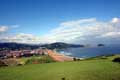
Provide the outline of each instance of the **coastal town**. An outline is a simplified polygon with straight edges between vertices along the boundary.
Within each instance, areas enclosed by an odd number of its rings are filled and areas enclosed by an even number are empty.
[[[23,49],[19,50],[4,50],[0,51],[0,57],[1,59],[14,58],[27,57],[29,57],[35,55],[44,55],[48,53],[45,53],[45,49],[39,48],[41,49],[36,49],[32,50],[28,49],[30,50],[25,49],[27,50]]]
[[[32,61],[34,65],[35,62],[35,64],[42,63],[46,63],[55,61],[56,62],[72,61],[73,61],[73,57],[67,56],[64,55],[59,53],[55,50],[53,50],[45,48],[39,48],[37,49],[29,50],[31,49],[27,50],[28,49],[24,50],[26,49],[16,50],[4,50],[0,51],[0,60],[1,64],[7,64],[7,66],[11,65],[12,64],[18,65],[22,65],[26,63],[28,61],[33,59],[31,58],[36,58],[36,59]],[[21,61],[24,57],[27,61],[25,63],[25,61],[21,63]],[[38,58],[43,58],[44,57],[48,57],[44,59],[43,60]],[[48,61],[50,59],[53,61]],[[44,62],[39,62],[39,61],[43,61]],[[37,59],[37,63],[36,61]]]

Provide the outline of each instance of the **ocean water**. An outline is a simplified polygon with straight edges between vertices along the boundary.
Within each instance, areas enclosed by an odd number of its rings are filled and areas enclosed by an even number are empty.
[[[100,47],[88,47],[74,48],[70,48],[58,50],[59,53],[66,55],[73,56],[71,57],[85,58],[98,56],[105,55],[118,54],[120,54],[120,46],[102,46]]]

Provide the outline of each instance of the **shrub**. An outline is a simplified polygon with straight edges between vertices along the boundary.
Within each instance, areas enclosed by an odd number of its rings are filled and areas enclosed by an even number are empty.
[[[44,63],[48,63],[55,62],[52,58],[48,56],[45,56],[40,59],[43,60]]]
[[[5,61],[0,60],[0,67],[4,66],[8,66],[3,62]]]
[[[66,80],[64,76],[63,78],[60,79],[62,80]]]
[[[35,64],[44,63],[48,63],[55,62],[51,57],[47,56],[41,56],[41,58],[36,58],[38,57],[29,59],[26,61],[26,64]]]
[[[111,61],[116,62],[120,63],[120,57],[117,57],[115,58]]]
[[[29,58],[26,62],[26,64],[35,64],[35,61],[38,59],[32,58],[30,60]]]
[[[5,59],[4,62],[7,66],[16,66],[20,63],[15,59]]]
[[[77,60],[78,61],[80,61],[79,57]]]
[[[18,63],[19,67],[21,65],[25,65],[25,61],[21,60],[19,60]]]
[[[73,60],[74,61],[78,60],[74,57]]]

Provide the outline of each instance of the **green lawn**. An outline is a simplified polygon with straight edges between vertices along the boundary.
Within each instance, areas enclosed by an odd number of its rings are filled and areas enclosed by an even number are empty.
[[[120,80],[120,64],[118,63],[114,63],[111,61],[107,59],[104,60],[100,59],[98,60],[89,60],[74,62],[59,62],[53,63],[37,64],[31,64],[22,66],[10,67],[1,67],[0,70],[0,80],[61,80],[63,79],[60,79],[65,77],[65,80]]]

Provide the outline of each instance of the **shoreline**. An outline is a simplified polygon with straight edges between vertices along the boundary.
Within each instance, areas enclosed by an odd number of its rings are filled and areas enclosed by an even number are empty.
[[[69,61],[73,61],[73,57],[68,56],[58,53],[53,50],[46,49],[45,51],[46,51],[48,55],[56,61],[60,62]]]

